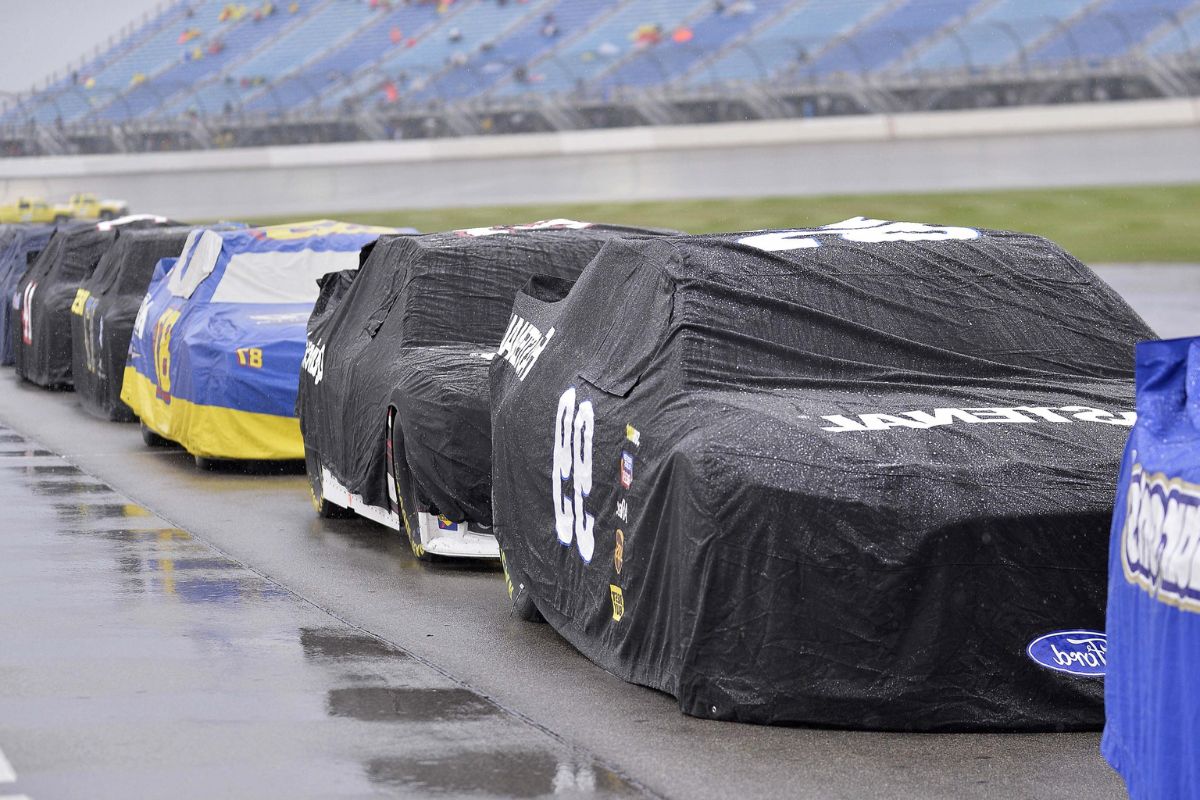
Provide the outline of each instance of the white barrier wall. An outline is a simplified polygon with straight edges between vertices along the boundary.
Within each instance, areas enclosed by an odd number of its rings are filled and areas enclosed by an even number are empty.
[[[1200,101],[1185,99],[1102,104],[643,128],[454,139],[299,146],[157,154],[0,159],[0,197],[28,195],[58,198],[82,190],[130,200],[131,208],[189,219],[370,210],[580,201],[585,202],[744,196],[770,196],[1200,182]]]

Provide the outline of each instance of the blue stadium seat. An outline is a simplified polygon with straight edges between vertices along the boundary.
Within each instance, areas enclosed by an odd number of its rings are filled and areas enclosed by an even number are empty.
[[[1084,61],[1093,62],[1124,55],[1135,49],[1149,33],[1192,4],[1192,0],[1108,0],[1089,8],[1087,13],[1032,53],[1031,60],[1038,62]]]

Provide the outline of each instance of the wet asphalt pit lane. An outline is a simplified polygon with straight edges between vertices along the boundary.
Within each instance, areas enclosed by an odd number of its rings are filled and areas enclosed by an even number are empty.
[[[367,635],[336,628],[301,629],[300,640],[305,656],[313,660],[360,659],[367,658],[396,658],[407,659],[408,655],[380,639]]]
[[[368,776],[374,782],[392,787],[413,790],[420,794],[528,798],[548,796],[599,797],[629,796],[642,794],[618,775],[600,765],[574,763],[544,751],[467,752],[436,758],[376,758],[367,764]]]
[[[29,440],[25,437],[14,433],[0,433],[0,443],[10,444],[8,443],[29,444]]]
[[[476,693],[461,688],[429,689],[378,687],[332,689],[328,694],[327,705],[329,715],[374,722],[451,722],[496,716],[502,713],[499,708]]]

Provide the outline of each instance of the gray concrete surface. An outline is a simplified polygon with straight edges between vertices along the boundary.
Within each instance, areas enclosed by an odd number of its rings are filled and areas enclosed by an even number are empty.
[[[493,567],[419,565],[398,535],[366,521],[315,519],[304,476],[198,472],[184,453],[145,448],[135,427],[97,422],[79,409],[72,394],[44,392],[0,372],[0,419],[20,434],[0,432],[0,481],[0,744],[17,773],[16,789],[32,797],[143,796],[152,779],[168,780],[173,794],[252,797],[414,792],[477,796],[591,792],[591,787],[685,798],[761,797],[866,798],[1120,798],[1124,787],[1098,754],[1098,734],[988,735],[903,735],[746,726],[684,718],[670,697],[621,682],[581,657],[548,628],[508,617],[501,576]],[[333,691],[381,686],[465,688],[497,706],[492,749],[471,724],[361,719],[393,706],[368,692],[335,701]],[[1200,270],[1174,266],[1100,268],[1157,330],[1167,335],[1187,334],[1200,288]],[[304,654],[305,628],[388,643],[332,666]],[[512,765],[496,751],[531,759],[532,782],[505,782]],[[125,521],[126,496],[152,516]],[[446,751],[447,759],[422,759],[431,737]],[[87,475],[34,469],[63,466],[56,452]],[[21,433],[47,449],[27,456]]]

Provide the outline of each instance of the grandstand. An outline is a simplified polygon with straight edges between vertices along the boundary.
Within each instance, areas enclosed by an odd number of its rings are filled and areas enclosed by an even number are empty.
[[[654,124],[927,110],[1192,95],[1200,92],[1200,0],[287,0],[247,3],[218,0],[183,0],[164,4],[148,20],[100,54],[0,108],[0,152],[8,156],[204,148],[297,142],[414,138]]]

